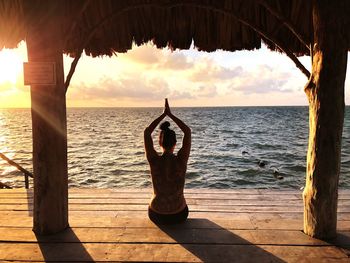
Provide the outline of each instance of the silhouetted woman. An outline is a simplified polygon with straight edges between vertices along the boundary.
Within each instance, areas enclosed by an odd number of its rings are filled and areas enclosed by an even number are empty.
[[[153,188],[153,195],[148,210],[149,218],[154,222],[160,224],[171,224],[183,222],[188,218],[188,208],[183,194],[187,164],[190,152],[191,144],[191,130],[186,124],[171,113],[167,99],[166,98],[164,112],[147,127],[144,132],[144,140],[146,155],[148,161],[150,165]],[[176,141],[176,135],[174,131],[169,128],[170,124],[167,120],[160,125],[161,131],[159,137],[159,143],[163,151],[162,155],[158,155],[153,146],[152,133],[158,125],[166,116],[175,122],[184,134],[182,147],[175,156],[174,152]]]

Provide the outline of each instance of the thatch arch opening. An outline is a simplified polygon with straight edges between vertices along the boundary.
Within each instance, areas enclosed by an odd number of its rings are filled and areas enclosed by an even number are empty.
[[[259,170],[258,162],[259,160],[258,156],[255,156],[253,150],[252,152],[250,146],[246,146],[249,148],[250,156],[244,156],[248,159],[249,159],[252,165],[254,164],[254,168],[256,168],[256,170]],[[132,133],[133,133],[135,129],[140,135],[140,136],[139,140],[142,142],[141,134],[142,128],[149,124],[145,122],[140,125],[133,127],[129,132],[127,130],[125,133],[126,136],[128,132]],[[268,171],[269,174],[271,174],[271,178],[274,178],[274,170],[277,169],[276,164],[271,164],[266,166],[267,169],[264,171]],[[162,100],[163,97],[159,97],[158,100],[160,105],[158,106],[161,106]],[[118,60],[121,56],[117,57],[111,57],[111,60]],[[98,128],[95,129],[96,134],[97,138],[99,135],[98,131],[99,132]],[[97,84],[95,85],[91,85],[91,88],[93,88],[101,85]],[[243,148],[238,150],[240,153],[245,150],[248,150]],[[143,150],[143,144],[139,145],[139,149]],[[74,93],[74,86],[69,90]],[[209,159],[207,155],[206,157],[203,157],[203,160]],[[99,65],[99,61],[98,63],[91,62],[95,65]],[[125,56],[121,54],[122,58],[121,59],[125,58]],[[111,78],[109,83],[113,82],[113,78],[112,80]],[[169,98],[171,102],[172,97],[170,95]],[[120,84],[118,83],[120,82],[116,81],[116,85]],[[268,143],[268,139],[266,139],[265,143]],[[155,111],[154,116],[156,116],[157,112],[156,113]],[[155,146],[157,146],[156,140],[155,142]],[[194,140],[193,144],[195,145],[196,143]],[[96,158],[98,158],[98,154],[96,154]],[[196,171],[200,168],[196,167]],[[147,49],[145,49],[144,52],[147,52]],[[147,69],[144,73],[145,74],[147,73]],[[137,154],[139,154],[139,151],[136,151]],[[103,172],[103,167],[100,168],[102,168],[101,172]],[[131,87],[131,94],[133,89]],[[142,90],[140,87],[140,92],[142,92]],[[302,90],[300,90],[301,95],[302,94]],[[69,91],[67,96],[68,98],[69,96]],[[197,87],[196,86],[195,84],[193,88]],[[147,120],[151,122],[151,119]],[[117,136],[116,140],[119,140]],[[278,183],[278,180],[276,180],[276,183]],[[303,185],[301,185],[297,188],[299,188]],[[93,64],[90,65],[93,67]],[[125,134],[121,134],[122,136]],[[281,173],[284,171],[280,171]],[[166,97],[167,95],[163,96]],[[156,49],[155,46],[154,49]],[[246,55],[249,56],[249,54]],[[181,135],[181,133],[178,134]],[[193,154],[196,155],[196,153]],[[130,158],[132,158],[131,155]],[[190,172],[192,172],[191,169]],[[134,76],[137,77],[139,76]],[[126,139],[121,139],[124,140]],[[207,184],[206,187],[208,186]]]

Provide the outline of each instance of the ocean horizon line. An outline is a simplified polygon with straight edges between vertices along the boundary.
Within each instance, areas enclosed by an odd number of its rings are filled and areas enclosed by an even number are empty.
[[[172,108],[279,108],[298,107],[307,107],[310,105],[235,105],[211,106],[205,105],[203,106],[172,106]],[[68,109],[108,109],[119,108],[123,109],[127,108],[132,109],[152,109],[163,108],[163,106],[85,106],[87,107],[83,106],[75,107],[77,106],[74,106],[70,107],[65,107]],[[0,107],[0,110],[9,109],[31,109],[31,107]],[[345,105],[345,107],[349,107],[350,105]]]

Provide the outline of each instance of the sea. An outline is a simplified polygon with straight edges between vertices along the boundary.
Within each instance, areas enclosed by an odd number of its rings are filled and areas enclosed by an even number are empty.
[[[172,112],[192,128],[192,145],[186,177],[186,188],[202,188],[223,189],[246,188],[285,189],[302,189],[305,184],[307,144],[308,140],[308,107],[296,107],[213,107],[173,108]],[[68,108],[67,113],[68,135],[68,165],[69,187],[80,188],[113,188],[117,187],[138,188],[151,187],[150,170],[145,155],[143,141],[143,130],[151,121],[162,113],[162,108]],[[32,172],[32,138],[30,109],[0,109],[0,152],[12,159],[28,170]],[[350,107],[346,107],[342,146],[342,160],[339,187],[350,189]],[[15,187],[24,187],[24,175],[0,159],[0,181]],[[182,134],[173,122],[172,126],[177,134],[177,144],[175,152],[181,148]],[[153,135],[155,148],[160,154],[161,150],[158,144],[158,128]]]

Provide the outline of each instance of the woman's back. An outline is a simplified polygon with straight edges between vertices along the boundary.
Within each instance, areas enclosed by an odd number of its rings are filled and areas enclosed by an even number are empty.
[[[183,192],[185,181],[186,167],[187,165],[174,154],[165,153],[160,156],[150,163],[153,188],[153,196],[150,204],[151,208],[160,213],[176,213],[181,210],[186,206],[186,202],[184,197]]]

